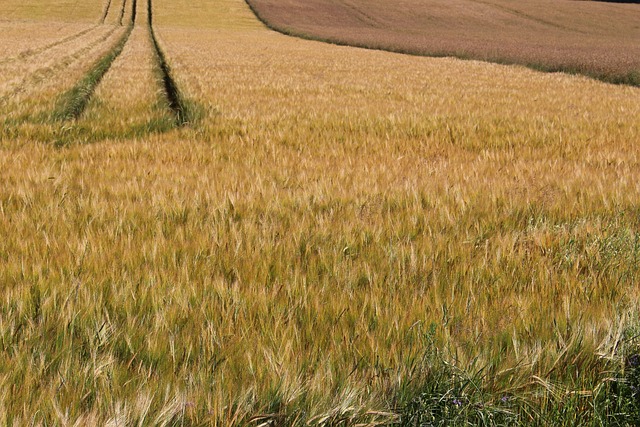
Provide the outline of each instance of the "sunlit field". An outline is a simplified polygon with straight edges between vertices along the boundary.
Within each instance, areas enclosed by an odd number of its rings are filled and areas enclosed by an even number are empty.
[[[559,71],[585,75],[609,82],[640,86],[640,0],[517,0],[396,0],[392,3],[387,0],[246,0],[251,7],[268,26],[284,33],[334,43],[420,55],[449,56],[508,64],[518,64],[545,71]]]
[[[12,48],[15,33],[0,34],[0,110],[0,425],[424,426],[431,425],[635,425],[640,411],[634,387],[640,386],[637,351],[640,241],[640,89],[573,76],[457,59],[416,57],[295,39],[267,30],[241,0],[138,0],[83,3],[83,12],[60,0],[46,0],[52,18],[10,14],[0,25],[29,29],[35,36]]]

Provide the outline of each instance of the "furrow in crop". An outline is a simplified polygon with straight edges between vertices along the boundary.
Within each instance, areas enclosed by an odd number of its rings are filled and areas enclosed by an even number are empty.
[[[100,23],[103,24],[104,24],[106,19],[108,15],[112,0],[107,0],[107,2],[101,18]]]
[[[85,143],[107,139],[124,139],[156,133],[163,133],[176,128],[176,117],[168,105],[164,92],[156,54],[148,29],[147,0],[138,3],[138,15],[137,22],[121,54],[115,61],[96,89],[88,105],[80,118],[68,127],[73,129],[56,141],[59,145],[77,141]]]
[[[5,92],[0,97],[0,103],[3,103],[10,98],[16,95],[24,93],[34,89],[38,84],[53,76],[57,72],[71,65],[93,49],[108,40],[118,28],[114,27],[97,39],[87,44],[83,47],[60,58],[55,57],[55,63],[45,63],[34,70],[29,70],[27,75],[18,80],[8,82],[1,92]],[[23,72],[21,67],[19,72]],[[14,73],[19,71],[14,70]]]
[[[53,42],[44,46],[34,49],[28,49],[14,56],[4,59],[0,61],[0,65],[2,65],[13,62],[18,61],[25,60],[33,56],[47,51],[53,48],[72,41],[96,29],[98,26],[93,26],[83,30],[59,40]]]
[[[96,62],[85,76],[72,88],[61,96],[52,114],[53,119],[59,121],[73,120],[78,118],[82,114],[93,94],[97,86],[108,71],[112,64],[122,51],[135,25],[136,7],[137,0],[133,0],[132,5],[132,20],[126,31],[120,39],[110,51]]]
[[[119,17],[118,22],[121,27],[123,24],[123,20],[126,8],[127,0],[123,0],[122,3]]]
[[[148,0],[147,6],[148,8],[148,24],[150,36],[154,47],[157,60],[157,64],[164,88],[164,92],[167,98],[169,107],[175,116],[178,126],[182,126],[190,122],[190,118],[184,100],[172,75],[171,70],[165,55],[158,42],[153,26],[153,11],[152,0]]]
[[[130,21],[132,26],[135,25],[137,12],[137,0],[133,0],[132,3],[132,8],[131,21]]]

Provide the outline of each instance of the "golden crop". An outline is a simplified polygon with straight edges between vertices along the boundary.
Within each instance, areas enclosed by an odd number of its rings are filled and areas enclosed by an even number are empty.
[[[0,66],[24,70],[24,88],[0,104],[4,126],[0,138],[0,413],[2,422],[114,425],[121,423],[219,425],[274,423],[323,425],[384,423],[395,419],[394,396],[430,376],[429,356],[436,352],[455,366],[485,367],[488,390],[539,397],[543,391],[561,399],[565,390],[591,393],[618,354],[625,328],[636,324],[640,249],[639,188],[640,88],[609,85],[585,78],[457,59],[432,59],[335,46],[285,37],[263,28],[240,0],[200,1],[152,0],[156,33],[180,92],[196,113],[188,126],[176,127],[168,107],[146,20],[146,1],[139,0],[136,24],[124,50],[101,80],[79,120],[58,123],[47,116],[57,100],[125,31],[113,20],[83,37],[116,28],[111,37],[97,44],[73,42],[74,52],[92,46],[69,65],[60,65],[64,54],[48,49],[42,64],[20,59]],[[45,66],[51,70],[43,81],[33,81],[31,71]],[[0,87],[14,88],[13,81],[1,74]]]

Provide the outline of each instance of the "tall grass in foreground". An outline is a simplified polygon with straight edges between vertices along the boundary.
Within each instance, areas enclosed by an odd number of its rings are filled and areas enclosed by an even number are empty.
[[[290,195],[286,188],[259,184],[264,176],[240,160],[247,147],[224,148],[205,144],[189,149],[185,143],[155,138],[144,144],[107,144],[57,151],[31,145],[12,150],[7,181],[23,180],[2,193],[3,270],[2,350],[10,360],[2,369],[4,413],[25,421],[39,409],[37,420],[103,422],[109,418],[133,420],[148,412],[151,421],[164,413],[193,424],[245,425],[251,418],[285,420],[284,424],[392,421],[443,420],[504,410],[508,420],[545,420],[566,405],[583,422],[593,413],[585,411],[605,395],[613,377],[622,376],[627,346],[633,351],[625,325],[636,317],[618,317],[614,310],[635,299],[630,285],[638,276],[634,262],[633,207],[625,206],[619,215],[600,205],[582,205],[594,219],[576,221],[563,200],[548,207],[522,211],[523,200],[484,202],[472,188],[450,195],[437,184],[415,195],[391,185],[394,195],[318,189],[328,183],[316,175],[308,194]],[[456,207],[459,199],[468,201],[469,216]],[[471,166],[464,162],[454,169],[460,174]],[[340,199],[319,198],[323,194],[341,194]],[[282,174],[295,179],[302,171]],[[440,235],[445,228],[451,239]]]
[[[377,425],[633,425],[637,419],[637,308],[640,246],[639,174],[640,104],[637,89],[611,86],[584,79],[474,62],[426,59],[337,47],[286,38],[248,24],[251,15],[238,0],[219,2],[215,8],[199,8],[199,3],[156,1],[154,10],[158,36],[182,91],[203,106],[205,117],[194,126],[125,139],[107,107],[120,98],[99,89],[82,126],[108,139],[61,148],[37,141],[66,130],[27,122],[0,137],[0,411],[6,424],[298,426]],[[143,67],[129,67],[132,56],[124,50],[111,75],[147,78]],[[106,75],[102,89],[113,88],[116,94],[143,93],[144,84],[121,87]],[[222,21],[235,28],[212,30],[200,25]],[[128,52],[145,45],[139,36]]]

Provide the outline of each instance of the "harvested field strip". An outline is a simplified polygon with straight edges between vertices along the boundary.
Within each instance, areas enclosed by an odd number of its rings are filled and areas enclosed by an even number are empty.
[[[125,33],[111,51],[97,61],[88,73],[71,89],[62,95],[57,104],[52,114],[53,120],[63,121],[77,119],[82,113],[86,107],[95,89],[111,66],[112,64],[122,51],[132,31],[135,24],[135,16],[136,0],[133,0],[132,6],[133,8],[132,21]]]
[[[640,86],[640,11],[631,4],[610,4],[586,1],[568,2],[556,2],[545,0],[524,0],[516,3],[505,0],[402,0],[397,7],[390,7],[384,0],[351,0],[347,2],[327,2],[320,0],[246,0],[253,13],[269,28],[283,34],[340,45],[415,55],[437,57],[449,56],[512,65],[521,65],[540,71],[579,74],[611,83]]]
[[[69,42],[74,40],[96,29],[98,26],[93,26],[76,33],[59,40],[53,42],[41,47],[32,49],[28,49],[22,52],[17,55],[0,60],[0,65],[2,65],[13,62],[18,61],[25,60],[33,56],[47,51],[53,48]]]
[[[194,118],[190,115],[183,97],[171,73],[171,70],[164,53],[159,44],[153,26],[153,11],[152,0],[148,0],[148,26],[151,39],[155,50],[155,54],[157,58],[157,64],[163,84],[169,107],[172,111],[176,118],[177,125],[180,126],[187,124]]]
[[[109,39],[118,28],[113,27],[97,39],[92,41],[68,55],[59,58],[55,56],[50,60],[44,61],[42,65],[34,70],[22,68],[13,71],[14,75],[18,73],[22,74],[26,74],[26,76],[7,82],[1,90],[2,94],[0,98],[0,102],[5,102],[10,98],[18,94],[27,93],[36,89],[38,84],[53,76],[57,72],[66,68],[80,59],[86,54]]]
[[[585,34],[589,34],[585,31],[577,30],[578,29],[573,29],[568,26],[559,24],[550,20],[535,16],[531,14],[523,12],[517,9],[511,7],[488,1],[478,0],[471,0],[471,1],[499,9],[506,12],[533,22],[539,23],[544,25],[562,30],[574,31],[578,33]]]
[[[102,24],[104,24],[107,17],[108,16],[112,0],[107,0],[105,7],[105,8],[101,17],[100,22]]]

